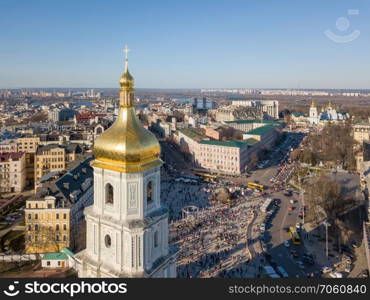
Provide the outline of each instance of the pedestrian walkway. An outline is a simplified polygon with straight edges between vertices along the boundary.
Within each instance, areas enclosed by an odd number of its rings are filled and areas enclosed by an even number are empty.
[[[330,266],[336,262],[335,260],[330,257],[326,257],[326,251],[325,242],[319,241],[318,240],[316,236],[318,233],[317,228],[315,228],[311,223],[307,223],[305,224],[304,224],[301,236],[302,236],[303,242],[307,252],[313,255],[316,264],[320,266]]]

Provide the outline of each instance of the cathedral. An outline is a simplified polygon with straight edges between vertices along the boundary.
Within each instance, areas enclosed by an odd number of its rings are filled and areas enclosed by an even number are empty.
[[[312,101],[309,111],[309,115],[308,120],[311,125],[315,125],[322,124],[329,122],[337,122],[344,121],[348,119],[349,119],[349,114],[345,112],[340,112],[335,109],[330,103],[326,106],[322,108],[321,113],[318,113],[318,110],[315,104]]]
[[[75,255],[76,267],[79,277],[109,278],[114,277],[150,277],[171,278],[176,277],[176,250],[168,246],[168,214],[166,209],[161,206],[160,195],[160,168],[162,164],[160,157],[160,146],[156,137],[142,126],[135,113],[134,104],[134,80],[128,69],[127,48],[126,49],[125,69],[120,79],[120,105],[117,118],[113,125],[98,137],[95,142],[93,151],[95,159],[91,164],[94,170],[94,203],[85,209],[86,229],[86,248]]]

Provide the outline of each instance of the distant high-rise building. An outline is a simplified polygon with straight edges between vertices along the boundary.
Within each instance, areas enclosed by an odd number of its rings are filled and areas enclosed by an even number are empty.
[[[75,115],[79,112],[77,111],[72,109],[66,108],[62,109],[55,109],[50,111],[49,114],[49,119],[54,122],[64,121],[73,120]]]
[[[193,101],[193,107],[198,110],[205,110],[212,109],[216,106],[215,105],[214,101],[205,97],[201,98],[203,99],[194,98]]]

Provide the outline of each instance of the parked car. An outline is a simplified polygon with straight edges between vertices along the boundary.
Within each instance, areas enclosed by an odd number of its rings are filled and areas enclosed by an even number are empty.
[[[305,268],[305,267],[302,261],[296,261],[297,264],[299,268],[301,268],[303,271]]]
[[[276,267],[278,273],[280,273],[280,275],[284,278],[288,278],[289,276],[288,274],[283,267],[279,266]]]
[[[291,253],[294,258],[298,258],[299,257],[299,253],[295,250],[291,250]]]
[[[364,278],[368,278],[369,276],[369,271],[366,269],[365,269],[360,273],[359,277]]]
[[[330,277],[335,278],[343,278],[343,277],[342,273],[338,272],[330,272],[329,275]]]
[[[274,198],[274,202],[276,206],[277,205],[281,204],[281,200],[276,198],[275,200]]]
[[[349,264],[345,267],[344,271],[348,273],[350,273],[352,269],[352,265],[350,264]]]
[[[314,261],[312,257],[305,255],[302,256],[302,261],[307,264],[310,265],[314,265]]]
[[[325,266],[321,269],[321,273],[325,274],[331,272],[332,272],[333,269],[331,267]]]

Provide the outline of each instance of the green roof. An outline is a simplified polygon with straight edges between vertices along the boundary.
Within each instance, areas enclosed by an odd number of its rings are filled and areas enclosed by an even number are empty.
[[[278,125],[264,125],[266,126],[259,127],[254,129],[247,132],[246,133],[246,134],[255,135],[262,135],[274,129]]]
[[[303,117],[306,115],[303,113],[297,112],[293,112],[292,115],[296,117]]]
[[[234,140],[226,141],[208,140],[202,140],[201,139],[200,144],[214,145],[219,146],[233,147],[237,147],[240,148],[246,145],[247,143],[243,140]]]
[[[183,129],[179,130],[180,132],[189,137],[193,139],[199,139],[197,140],[204,138],[204,135],[195,129]]]
[[[259,143],[259,141],[253,138],[249,138],[245,140],[244,139],[245,143],[246,143],[250,146],[252,146],[258,143]]]
[[[252,123],[261,122],[260,120],[236,120],[232,121],[224,121],[224,123],[229,124],[235,123],[238,124],[248,124]]]
[[[42,260],[64,260],[68,259],[68,256],[64,253],[47,253],[43,256]]]
[[[61,251],[67,255],[71,257],[75,256],[74,255],[74,253],[67,248],[62,248]]]
[[[260,123],[268,125],[269,124],[273,124],[277,122],[273,120],[261,120],[255,119],[253,120],[240,120],[228,121],[224,121],[225,124],[234,124],[232,123],[239,124],[245,124]]]

